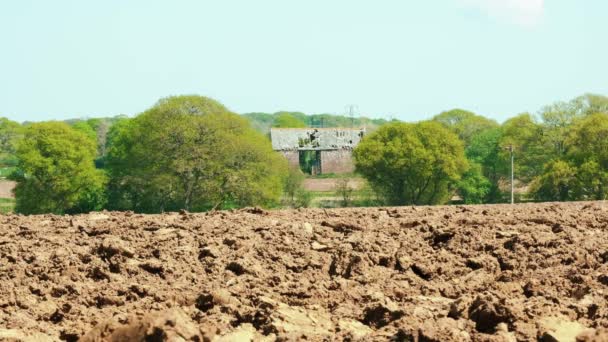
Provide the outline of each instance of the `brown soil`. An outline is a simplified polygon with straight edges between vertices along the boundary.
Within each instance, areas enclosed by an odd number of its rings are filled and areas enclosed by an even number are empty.
[[[470,341],[606,341],[608,324],[608,204],[592,203],[485,206],[417,207],[328,210],[268,211],[252,209],[204,214],[179,213],[151,216],[126,213],[99,213],[82,216],[0,216],[0,340],[171,341],[323,340]]]

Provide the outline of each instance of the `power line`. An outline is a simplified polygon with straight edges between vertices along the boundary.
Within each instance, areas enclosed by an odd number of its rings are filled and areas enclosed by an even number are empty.
[[[511,144],[504,149],[510,152],[511,170],[511,183],[511,204],[515,204],[514,197],[514,148],[512,144]]]

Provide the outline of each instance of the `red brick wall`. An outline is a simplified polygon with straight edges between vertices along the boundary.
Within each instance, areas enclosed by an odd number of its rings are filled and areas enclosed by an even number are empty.
[[[299,152],[297,151],[281,151],[281,152],[286,158],[290,167],[299,167]]]
[[[321,172],[326,174],[329,173],[334,173],[338,174],[343,173],[350,173],[354,171],[354,166],[352,158],[352,150],[341,149],[339,150],[325,151],[321,151]]]
[[[352,150],[341,149],[340,150],[320,151],[321,165],[321,173],[334,173],[338,174],[354,172],[354,165],[352,159]],[[288,164],[292,167],[299,167],[299,151],[289,150],[291,151],[280,151],[288,161]]]

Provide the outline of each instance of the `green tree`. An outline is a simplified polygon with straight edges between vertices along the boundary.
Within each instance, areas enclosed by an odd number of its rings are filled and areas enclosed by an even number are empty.
[[[608,114],[599,113],[587,116],[572,127],[570,135],[566,141],[569,147],[568,155],[573,159],[576,164],[581,165],[586,161],[591,160],[595,161],[604,169],[608,169]]]
[[[392,123],[381,127],[375,132],[367,136],[357,147],[353,153],[356,168],[370,183],[377,193],[381,194],[389,204],[433,204],[444,203],[448,201],[455,184],[467,169],[467,164],[462,143],[457,136],[438,122],[429,121],[414,124],[404,123]]]
[[[287,202],[288,205],[294,207],[296,206],[298,192],[302,190],[303,188],[302,184],[305,179],[305,176],[299,167],[289,167],[289,171],[287,177],[285,177],[284,186],[284,191]]]
[[[306,123],[302,120],[298,118],[291,113],[285,112],[280,113],[276,113],[273,122],[272,127],[279,128],[302,128],[306,127]]]
[[[342,115],[322,114],[315,114],[309,115],[299,112],[278,112],[273,114],[267,113],[249,113],[243,114],[250,122],[253,128],[265,135],[268,135],[276,117],[286,114],[291,117],[295,117],[299,122],[293,124],[302,127],[302,123],[305,123],[305,127],[365,127],[368,132],[373,132],[380,126],[388,122],[384,119],[372,119],[365,117],[351,117]],[[282,127],[291,127],[291,123],[276,123]]]
[[[67,122],[74,128],[84,133],[88,136],[96,141],[97,145],[97,157],[95,163],[98,168],[103,168],[106,154],[107,140],[107,134],[112,123],[121,119],[121,117],[120,116],[113,118],[93,118],[85,120],[68,120]]]
[[[553,200],[564,201],[575,199],[573,191],[576,185],[576,168],[571,165],[567,162],[562,160],[556,160],[546,164],[543,173],[532,182],[530,192],[534,194],[536,198],[545,201],[555,201]]]
[[[308,207],[312,200],[313,194],[305,189],[303,185],[305,178],[304,174],[299,167],[289,167],[289,171],[287,176],[285,177],[284,186],[284,194],[286,198],[286,205],[295,208]]]
[[[469,163],[470,167],[463,175],[461,179],[457,183],[458,191],[462,198],[465,204],[480,204],[485,202],[492,189],[493,184],[482,174],[482,166],[476,163]]]
[[[566,152],[567,147],[566,142],[570,128],[581,116],[575,104],[572,102],[558,102],[543,108],[540,115],[542,120],[543,132],[542,139],[547,142],[547,147],[551,149],[546,152],[560,159]]]
[[[570,105],[575,112],[579,115],[586,116],[601,113],[608,114],[608,97],[601,95],[589,93],[578,97],[570,101]]]
[[[490,188],[483,201],[485,203],[499,203],[502,199],[502,193],[500,189],[500,182],[508,172],[509,167],[501,157],[501,148],[500,144],[502,137],[502,129],[499,127],[483,131],[473,136],[469,144],[466,148],[465,153],[470,163],[480,165],[482,175],[487,179],[490,184]]]
[[[283,189],[283,180],[287,172],[287,162],[283,157],[273,151],[268,140],[250,127],[247,119],[232,113],[219,103],[208,98],[197,96],[179,96],[161,99],[155,106],[133,119],[118,122],[113,126],[109,135],[109,146],[106,164],[111,177],[110,190],[111,209],[131,209],[141,212],[159,212],[167,210],[187,209],[196,211],[218,208],[253,205],[272,205],[277,202]]]
[[[605,200],[608,192],[608,115],[600,113],[586,116],[570,124],[563,140],[564,144],[564,151],[559,159],[554,159],[544,165],[543,172],[536,177],[532,183],[531,191],[537,199],[546,201],[589,200]]]
[[[577,187],[575,191],[575,199],[598,200],[606,200],[608,193],[608,113],[600,113],[596,114],[588,115],[572,126],[569,137],[567,138],[566,142],[569,147],[567,157],[574,165],[578,165],[577,176]]]
[[[270,134],[270,130],[273,124],[274,118],[273,114],[267,113],[261,113],[255,112],[257,113],[247,113],[242,115],[247,118],[254,129],[263,134],[268,136]]]
[[[546,139],[543,138],[543,128],[535,119],[531,114],[524,113],[505,121],[502,126],[502,134],[499,146],[502,149],[499,155],[504,165],[509,164],[510,154],[505,148],[512,145],[515,152],[515,175],[516,179],[524,183],[528,183],[543,172],[544,165],[556,157],[551,147],[547,145]],[[506,171],[509,168],[502,168]],[[503,176],[508,177],[507,173]]]
[[[72,125],[73,128],[83,133],[92,140],[96,142],[97,142],[97,134],[95,128],[86,121],[78,121]]]
[[[17,183],[15,190],[17,212],[27,214],[54,213],[58,214],[82,212],[101,209],[105,201],[104,188],[106,179],[102,171],[95,169],[94,164],[95,150],[95,142],[83,133],[73,129],[64,123],[56,122],[34,123],[27,127],[22,138],[17,146],[16,155],[18,159],[18,171],[12,177]]]
[[[2,161],[13,159],[18,139],[20,137],[22,129],[21,125],[6,118],[0,118],[0,164],[2,164]]]
[[[576,183],[574,189],[574,199],[579,200],[604,200],[608,199],[608,170],[602,167],[594,160],[588,160],[578,167],[576,174]]]
[[[547,145],[551,149],[547,151],[553,157],[560,158],[564,156],[568,149],[567,142],[572,126],[582,119],[595,114],[608,114],[608,97],[592,94],[585,94],[574,99],[568,102],[559,102],[546,106],[541,110],[540,114],[543,130],[542,139]]]
[[[459,109],[454,109],[449,111],[443,112],[435,116],[432,120],[439,122],[456,133],[465,144],[466,147],[475,136],[486,130],[493,129],[499,127],[498,123],[495,121],[465,110]]]

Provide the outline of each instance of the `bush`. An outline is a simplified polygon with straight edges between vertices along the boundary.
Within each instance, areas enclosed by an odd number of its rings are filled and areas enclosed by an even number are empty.
[[[296,192],[295,198],[294,207],[299,208],[305,208],[309,207],[312,201],[313,197],[313,193],[302,188],[299,188]]]
[[[352,203],[354,188],[350,184],[350,179],[345,177],[344,177],[337,180],[336,186],[335,190],[337,195],[341,198],[341,203],[342,207],[349,207]]]

